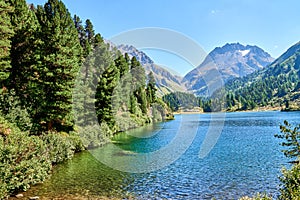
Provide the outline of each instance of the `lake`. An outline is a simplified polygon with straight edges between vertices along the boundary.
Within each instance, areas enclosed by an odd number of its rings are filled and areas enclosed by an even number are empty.
[[[114,139],[114,143],[98,149],[78,154],[71,160],[55,167],[52,176],[43,184],[35,186],[29,191],[28,195],[52,198],[57,196],[74,197],[78,195],[84,197],[100,197],[104,196],[122,198],[153,199],[213,199],[236,199],[242,196],[253,195],[258,192],[265,192],[277,195],[280,182],[278,178],[282,166],[288,166],[288,160],[281,151],[280,140],[274,137],[274,134],[279,133],[279,126],[285,119],[294,125],[300,122],[300,112],[273,112],[245,112],[227,113],[225,118],[213,117],[219,114],[204,114],[176,115],[175,120],[161,123],[141,128],[117,135]],[[219,126],[221,135],[213,136],[213,148],[204,156],[198,155],[210,127],[214,129],[213,125]],[[159,152],[161,160],[149,164],[154,155],[149,156],[139,162],[134,163],[134,157],[141,154],[146,155],[152,152]],[[178,138],[180,142],[167,151],[159,151],[171,144],[178,134],[179,128],[183,134]],[[99,160],[110,163],[115,168],[131,170],[133,172],[124,172],[113,169],[103,164]],[[178,159],[174,162],[164,166],[173,157]],[[134,173],[139,169],[145,169],[144,173]],[[212,119],[221,122],[216,124],[212,123]]]

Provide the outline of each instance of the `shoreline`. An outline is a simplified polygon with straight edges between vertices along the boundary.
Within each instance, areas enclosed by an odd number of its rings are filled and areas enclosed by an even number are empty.
[[[267,112],[272,111],[277,112],[275,111],[280,112],[284,112],[284,110],[281,109],[283,108],[281,108],[275,107],[277,108],[266,109],[262,109],[246,110],[241,110],[225,111],[220,111],[223,113],[230,113],[247,112]],[[177,111],[172,113],[175,115],[186,114],[205,114],[216,113],[220,113],[218,112],[202,112],[190,111],[192,112],[183,111],[179,112]],[[285,111],[286,112],[292,112],[295,110],[291,111],[293,110],[289,111]],[[296,109],[295,111],[297,111]]]

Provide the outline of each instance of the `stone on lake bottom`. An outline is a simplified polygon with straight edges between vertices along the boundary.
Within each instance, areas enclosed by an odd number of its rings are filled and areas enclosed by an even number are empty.
[[[36,200],[40,198],[37,196],[33,197],[28,198],[31,200]]]
[[[14,197],[19,198],[23,198],[25,196],[22,194],[18,194]]]

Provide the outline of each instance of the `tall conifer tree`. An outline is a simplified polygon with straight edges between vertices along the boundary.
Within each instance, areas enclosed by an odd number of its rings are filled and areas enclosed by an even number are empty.
[[[156,100],[156,90],[157,92],[156,86],[156,82],[154,77],[153,72],[150,72],[148,76],[147,92],[147,95],[149,104],[154,103]]]
[[[96,47],[94,51],[96,74],[97,86],[96,95],[95,94],[96,100],[95,104],[97,116],[100,123],[105,122],[113,129],[114,123],[114,119],[112,107],[112,96],[120,78],[120,71],[116,66],[114,60],[115,60],[112,54],[109,50],[109,46],[102,40],[97,36],[99,42]]]
[[[89,44],[92,45],[94,42],[94,38],[95,34],[92,22],[88,19],[87,18],[85,25],[85,30],[87,38]]]
[[[11,68],[10,57],[11,42],[10,38],[13,34],[13,31],[11,23],[10,14],[13,10],[13,9],[7,1],[0,1],[0,22],[1,20],[0,27],[0,32],[1,36],[0,43],[0,88],[1,90],[5,85],[4,81],[8,78],[10,69]]]
[[[72,92],[76,76],[79,68],[81,55],[81,47],[78,38],[78,34],[70,14],[63,3],[59,0],[49,0],[43,7],[39,6],[37,10],[37,16],[41,26],[40,37],[43,40],[41,48],[41,57],[40,74],[42,82],[40,84],[40,88],[43,93],[40,100],[39,110],[35,118],[39,123],[44,124],[44,127],[47,131],[52,130],[68,130],[73,127],[71,114],[72,108]]]
[[[9,80],[9,85],[10,89],[14,89],[22,104],[27,107],[29,111],[34,112],[30,109],[36,102],[36,100],[41,96],[37,92],[37,86],[40,81],[38,68],[37,68],[39,60],[39,51],[38,46],[41,41],[37,37],[37,33],[40,27],[36,17],[34,11],[29,8],[25,0],[9,0],[11,4],[14,8],[14,12],[12,12],[11,17],[12,26],[14,27],[14,35],[11,39],[12,41],[11,56],[11,60],[12,66],[10,75]]]

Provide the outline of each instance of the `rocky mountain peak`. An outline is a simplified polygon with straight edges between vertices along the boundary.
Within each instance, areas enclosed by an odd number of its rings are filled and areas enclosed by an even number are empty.
[[[138,58],[137,59],[142,65],[145,69],[147,75],[148,74],[152,71],[155,78],[158,89],[159,94],[157,95],[163,95],[171,92],[178,91],[186,91],[186,89],[182,83],[181,85],[182,77],[173,74],[165,68],[155,64],[154,62],[147,54],[131,45],[122,44],[120,45],[116,45],[111,42],[112,41],[106,40],[106,43],[110,45],[111,48],[115,48],[121,52],[123,54],[127,53],[130,58],[134,57]]]
[[[210,52],[202,64],[187,74],[184,78],[184,82],[188,88],[193,91],[197,94],[202,94],[206,93],[207,88],[203,81],[203,76],[206,76],[212,70],[217,68],[222,77],[223,81],[226,83],[227,81],[237,77],[242,77],[252,73],[257,70],[261,69],[265,67],[275,60],[266,52],[262,49],[256,46],[248,45],[243,45],[239,43],[228,43],[223,46],[215,48],[212,52]]]
[[[118,50],[119,50],[123,53],[128,53],[130,57],[135,57],[140,61],[142,65],[149,64],[154,64],[154,63],[150,57],[146,55],[143,51],[140,51],[133,46],[131,45],[126,45],[122,44],[117,46]]]

